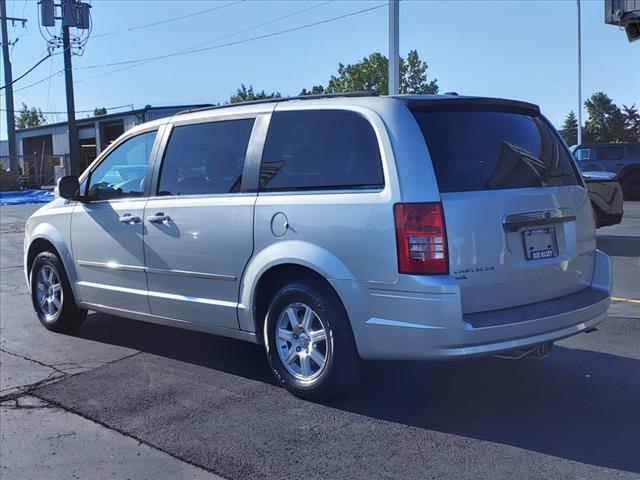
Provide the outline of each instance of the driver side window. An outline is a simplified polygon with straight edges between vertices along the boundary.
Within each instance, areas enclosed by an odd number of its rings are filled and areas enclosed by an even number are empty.
[[[127,140],[110,153],[91,173],[88,194],[89,198],[93,200],[107,200],[111,199],[142,196],[144,192],[148,164],[150,155],[156,136],[156,130],[138,135]]]

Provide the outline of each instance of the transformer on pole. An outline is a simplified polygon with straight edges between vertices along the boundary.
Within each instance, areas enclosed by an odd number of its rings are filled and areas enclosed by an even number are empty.
[[[63,48],[65,78],[70,162],[70,174],[75,175],[80,175],[80,149],[77,126],[75,120],[75,109],[73,85],[72,63],[71,59],[73,54],[82,54],[91,30],[90,4],[75,0],[60,0],[60,3],[55,3],[55,0],[40,0],[40,20],[47,33],[48,50],[51,54],[56,48]],[[56,20],[61,20],[61,33],[59,34],[49,32],[48,27],[56,27]],[[76,34],[72,36],[70,31],[71,27],[77,30]]]

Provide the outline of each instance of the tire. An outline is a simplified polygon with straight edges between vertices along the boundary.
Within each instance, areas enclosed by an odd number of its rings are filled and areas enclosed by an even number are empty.
[[[632,200],[640,200],[640,172],[635,171],[625,175],[621,183],[622,190],[625,197]]]
[[[277,382],[294,395],[307,400],[316,400],[325,399],[342,393],[351,383],[359,369],[360,363],[347,314],[336,293],[317,280],[304,280],[288,284],[277,291],[268,309],[265,321],[265,336],[266,352],[269,363]]]
[[[77,307],[64,267],[58,257],[50,252],[42,252],[35,257],[30,275],[31,297],[34,308],[42,325],[51,331],[64,332],[77,328],[85,319],[87,311]]]

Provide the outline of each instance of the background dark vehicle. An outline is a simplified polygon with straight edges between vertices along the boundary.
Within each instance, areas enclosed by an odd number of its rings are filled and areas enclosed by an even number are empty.
[[[636,200],[640,199],[640,144],[630,144],[617,143],[615,144],[582,144],[571,148],[577,161],[580,170],[584,172],[599,171],[608,171],[616,174],[622,187],[625,197],[631,199]]]
[[[616,175],[610,172],[583,172],[582,174],[588,189],[589,195],[591,201],[597,228],[614,225],[621,223],[623,215],[623,194],[622,189]]]

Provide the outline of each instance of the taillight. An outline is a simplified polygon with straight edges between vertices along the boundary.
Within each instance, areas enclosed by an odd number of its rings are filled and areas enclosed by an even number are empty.
[[[448,274],[448,260],[446,235],[442,205],[438,203],[402,203],[394,205],[394,210],[399,272],[409,274]]]

